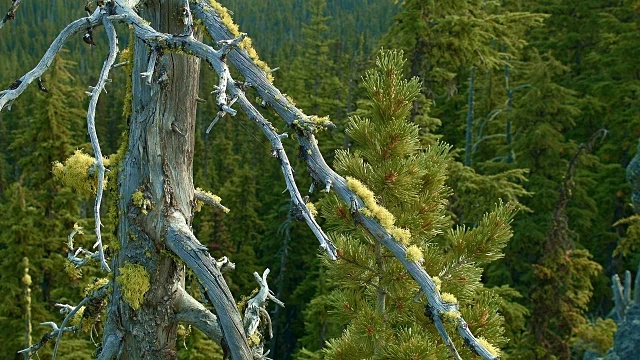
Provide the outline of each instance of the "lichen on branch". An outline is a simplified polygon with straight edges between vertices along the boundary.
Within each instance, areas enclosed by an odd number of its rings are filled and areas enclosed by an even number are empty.
[[[266,62],[260,59],[258,54],[253,47],[251,37],[245,36],[243,40],[239,43],[239,47],[247,52],[249,56],[259,68],[265,71],[267,79],[272,83],[274,79],[272,73],[272,69],[268,66]],[[241,35],[238,25],[234,23],[233,19],[229,11],[223,6],[215,0],[209,0],[208,3],[217,13],[220,17],[221,21],[236,38]]]
[[[82,195],[88,196],[96,194],[98,184],[98,180],[93,169],[95,158],[87,154],[80,150],[76,150],[73,155],[68,158],[62,163],[57,161],[53,163],[52,170],[54,178],[58,180],[64,185],[72,189]],[[109,159],[103,159],[104,163],[108,165]],[[105,183],[108,181],[105,177]]]
[[[141,307],[145,295],[150,288],[150,284],[149,275],[145,268],[141,265],[128,263],[125,266],[119,269],[119,274],[116,279],[117,283],[121,286],[124,299],[131,307],[132,309],[137,310]]]

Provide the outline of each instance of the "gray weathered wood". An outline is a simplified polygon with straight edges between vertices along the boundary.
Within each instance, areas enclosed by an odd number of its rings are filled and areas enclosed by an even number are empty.
[[[216,310],[217,315],[222,326],[223,335],[231,353],[232,359],[251,359],[251,354],[236,304],[215,261],[209,254],[206,247],[197,240],[187,225],[185,219],[177,212],[168,215],[169,222],[166,237],[167,246],[181,258],[196,275],[206,289],[209,299]]]

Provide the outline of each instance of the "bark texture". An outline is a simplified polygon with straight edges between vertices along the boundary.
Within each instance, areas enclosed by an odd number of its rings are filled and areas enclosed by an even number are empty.
[[[136,40],[134,53],[132,114],[130,118],[129,143],[122,170],[119,177],[120,199],[119,239],[122,246],[113,268],[117,279],[120,269],[127,263],[140,264],[147,270],[151,286],[140,308],[136,311],[121,296],[124,290],[117,281],[111,299],[109,312],[111,332],[122,332],[121,359],[176,359],[176,335],[178,320],[175,315],[179,291],[184,281],[184,267],[176,262],[165,247],[166,215],[178,211],[191,224],[194,199],[192,173],[196,103],[200,62],[197,58],[174,53],[158,54],[150,85],[139,75],[147,70],[152,52],[142,41]],[[183,1],[176,0],[146,1],[139,12],[155,29],[167,33],[181,33],[184,27],[181,16]],[[134,193],[143,196],[150,206],[142,206],[131,200]],[[114,329],[116,323],[121,329]]]

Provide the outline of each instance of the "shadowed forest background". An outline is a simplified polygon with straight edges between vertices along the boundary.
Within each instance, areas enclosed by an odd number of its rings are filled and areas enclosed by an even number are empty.
[[[517,202],[520,209],[512,221],[513,236],[504,250],[504,258],[483,267],[482,282],[500,296],[499,309],[505,320],[504,359],[580,358],[604,354],[611,348],[619,316],[614,310],[611,276],[636,269],[640,260],[640,222],[632,203],[632,185],[640,181],[639,170],[625,172],[636,154],[640,132],[640,5],[639,1],[522,1],[326,0],[224,0],[241,30],[248,33],[260,55],[275,71],[275,85],[291,96],[305,113],[329,116],[336,127],[317,136],[325,157],[331,164],[337,149],[350,149],[354,142],[345,133],[349,116],[365,114],[368,101],[361,80],[381,48],[403,50],[406,61],[405,77],[418,77],[423,86],[408,120],[420,127],[420,141],[426,146],[442,141],[452,146],[455,161],[449,163],[447,184],[453,191],[446,208],[451,225],[477,226],[498,201]],[[78,149],[91,153],[85,122],[87,105],[86,86],[96,82],[107,48],[103,28],[94,30],[95,47],[86,45],[79,36],[71,39],[43,78],[47,93],[32,85],[9,111],[0,113],[0,351],[0,359],[22,359],[14,351],[24,348],[26,308],[31,308],[32,337],[37,341],[48,329],[36,324],[61,317],[54,303],[78,303],[84,289],[102,276],[97,267],[84,267],[81,272],[65,264],[67,236],[76,223],[86,229],[93,228],[93,198],[78,195],[52,178],[51,164],[64,161]],[[342,301],[334,291],[350,273],[328,275],[312,234],[305,224],[294,220],[279,167],[273,163],[270,144],[242,114],[220,120],[209,135],[204,132],[218,110],[210,91],[218,80],[211,69],[202,66],[199,97],[209,101],[199,105],[193,183],[220,196],[230,212],[204,207],[194,220],[194,232],[214,257],[229,256],[238,266],[226,280],[238,301],[256,288],[252,272],[271,268],[271,289],[287,307],[271,309],[274,337],[269,347],[273,359],[321,359],[324,342],[341,336],[345,323],[331,318]],[[85,15],[83,1],[27,1],[21,5],[16,19],[0,30],[0,89],[4,89],[36,65],[58,32],[69,22]],[[116,154],[127,127],[127,66],[112,70],[112,81],[98,106],[97,130],[104,154]],[[221,352],[198,332],[182,328],[179,359],[209,359]],[[64,336],[59,359],[88,359],[95,349],[88,334]],[[113,237],[115,221],[105,221],[104,237]],[[301,190],[311,186],[307,176],[297,177]],[[292,159],[300,174],[306,174],[306,166],[298,159]],[[76,241],[92,243],[90,230]],[[50,358],[50,346],[39,351],[42,359]],[[30,278],[30,297],[26,296],[26,268]],[[566,214],[568,227],[559,226],[560,214]],[[292,155],[297,152],[294,141],[286,140]],[[309,201],[321,201],[317,191]],[[636,174],[629,184],[626,173]],[[129,44],[121,37],[121,50]]]

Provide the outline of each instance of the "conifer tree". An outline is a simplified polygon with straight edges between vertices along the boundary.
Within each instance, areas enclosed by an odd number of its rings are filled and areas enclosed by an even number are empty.
[[[403,80],[404,59],[401,52],[384,52],[378,57],[376,69],[367,72],[364,82],[368,95],[373,101],[367,118],[355,117],[350,119],[347,132],[357,146],[354,152],[338,151],[335,167],[346,175],[352,187],[375,193],[378,206],[371,211],[408,247],[407,256],[423,260],[427,271],[437,276],[436,282],[442,290],[444,301],[460,303],[462,313],[472,329],[497,353],[506,340],[503,336],[502,318],[497,312],[498,296],[480,283],[481,266],[502,256],[501,250],[511,236],[510,223],[513,212],[509,206],[497,205],[493,212],[485,215],[475,229],[450,228],[451,222],[445,211],[449,190],[445,184],[450,158],[448,145],[439,143],[425,148],[419,142],[418,127],[408,122],[412,103],[420,88],[418,79]],[[323,352],[326,358],[345,359],[374,358],[411,358],[422,359],[447,358],[448,350],[441,340],[426,308],[418,300],[421,296],[418,287],[398,262],[370,236],[353,223],[348,209],[330,195],[321,205],[321,211],[341,250],[339,262],[327,268],[328,278],[339,279],[340,288],[332,291],[327,298],[334,310],[329,313],[333,321],[346,325],[343,335],[329,341]],[[463,359],[471,356],[462,344],[456,343]]]
[[[528,58],[522,82],[528,85],[522,92],[513,110],[514,141],[513,146],[516,161],[511,166],[523,167],[531,170],[525,188],[535,195],[522,202],[533,212],[514,220],[514,241],[507,247],[505,260],[501,264],[507,268],[491,267],[489,280],[516,284],[525,295],[525,299],[532,310],[528,337],[523,338],[511,345],[516,357],[542,357],[557,356],[564,359],[570,356],[570,340],[579,328],[587,322],[585,317],[593,290],[593,279],[602,268],[593,261],[589,252],[580,242],[577,231],[589,228],[595,212],[595,203],[585,191],[591,182],[584,170],[597,163],[595,158],[582,150],[565,136],[573,128],[580,111],[580,100],[575,92],[560,85],[555,81],[567,68],[549,55],[539,55],[534,49],[528,53]]]
[[[473,67],[479,74],[489,70],[501,68],[512,59],[524,44],[524,32],[542,19],[539,15],[525,12],[512,12],[504,9],[501,3],[494,1],[463,1],[459,0],[443,2],[412,0],[403,0],[401,8],[383,42],[389,46],[405,51],[411,76],[419,76],[423,82],[422,95],[416,99],[410,120],[425,124],[429,130],[438,125],[427,117],[431,101],[437,98],[440,104],[443,100],[456,94],[459,86],[466,81],[466,75]],[[435,115],[439,115],[443,112],[436,110]]]
[[[288,93],[302,95],[296,97],[296,105],[307,112],[321,117],[330,116],[334,123],[339,126],[345,117],[345,105],[346,89],[341,80],[337,75],[336,57],[336,40],[328,37],[329,35],[327,22],[330,18],[325,15],[326,7],[326,0],[312,0],[308,2],[310,17],[310,21],[302,25],[302,38],[299,44],[296,57],[291,65],[291,70],[283,74],[287,82],[284,87]],[[343,144],[340,138],[331,139],[326,136],[321,136],[325,147],[336,148]],[[337,131],[329,135],[338,135]]]
[[[71,141],[82,137],[78,136],[82,125],[83,111],[75,100],[83,96],[69,84],[74,79],[68,68],[74,63],[60,56],[53,63],[50,75],[44,78],[47,91],[35,93],[35,100],[28,107],[27,125],[13,132],[12,141],[9,147],[17,161],[17,167],[21,175],[6,194],[4,207],[7,214],[12,214],[12,218],[3,220],[3,229],[13,229],[3,233],[0,263],[3,270],[0,284],[6,290],[0,293],[1,300],[0,312],[8,311],[12,319],[23,319],[15,310],[27,306],[15,297],[23,275],[18,273],[22,257],[28,256],[32,264],[30,275],[34,284],[31,299],[33,324],[46,321],[59,310],[53,307],[53,303],[69,301],[77,296],[77,290],[92,278],[79,280],[79,273],[65,271],[65,239],[76,221],[82,223],[79,206],[82,199],[69,188],[65,188],[54,179],[50,169],[54,161],[62,160],[69,156],[76,145]],[[11,345],[14,352],[25,347],[23,342],[16,344],[14,337],[20,328],[8,327],[8,332],[0,334],[0,342]],[[46,329],[36,326],[33,338],[39,340]]]

